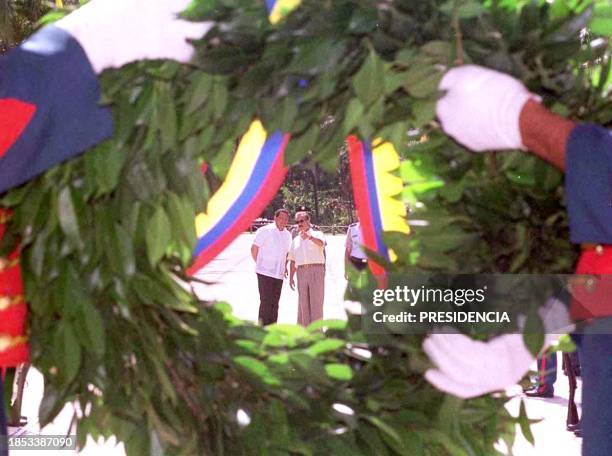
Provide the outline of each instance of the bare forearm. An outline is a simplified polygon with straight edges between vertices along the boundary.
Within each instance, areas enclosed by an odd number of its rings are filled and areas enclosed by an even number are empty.
[[[259,250],[258,246],[254,245],[251,248],[251,255],[253,259],[255,262],[257,261],[258,251]]]
[[[519,119],[519,124],[522,141],[525,146],[536,155],[560,169],[565,170],[565,150],[568,137],[576,124],[572,121],[553,113],[540,104],[532,100],[527,101],[522,109]]]

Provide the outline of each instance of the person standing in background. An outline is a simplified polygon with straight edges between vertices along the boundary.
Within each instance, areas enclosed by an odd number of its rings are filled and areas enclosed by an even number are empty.
[[[266,325],[277,322],[279,301],[286,270],[287,255],[291,244],[291,235],[286,228],[289,218],[289,212],[285,209],[278,209],[275,213],[274,222],[258,229],[251,249],[251,254],[256,264],[255,270],[257,275],[260,298],[260,302],[258,318],[262,325]]]
[[[547,355],[540,356],[537,360],[538,370],[538,375],[537,382],[530,388],[525,391],[525,395],[529,397],[551,398],[554,397],[554,385],[557,379],[557,353],[554,352]]]
[[[364,245],[363,236],[359,221],[348,226],[346,237],[345,252],[345,264],[351,263],[358,271],[364,270],[368,264],[367,256],[361,247]],[[345,278],[348,278],[348,272],[345,271]]]
[[[309,212],[296,212],[295,218],[299,232],[292,242],[288,257],[290,264],[290,287],[295,290],[295,275],[297,270],[298,290],[298,324],[305,326],[323,317],[324,288],[325,274],[325,259],[324,250],[326,243],[322,232],[311,228]]]

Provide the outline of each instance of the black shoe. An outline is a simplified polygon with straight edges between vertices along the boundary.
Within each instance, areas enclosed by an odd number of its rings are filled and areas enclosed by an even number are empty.
[[[525,392],[526,396],[531,397],[551,398],[554,397],[554,388],[551,387],[541,386],[536,389],[532,391],[527,391]]]
[[[575,370],[574,368],[574,373],[575,377],[581,377],[581,370],[580,368],[576,368]]]
[[[18,420],[19,421],[15,421],[9,420],[7,424],[7,425],[11,427],[22,427],[27,425],[28,424],[28,420],[26,416],[20,416]]]
[[[536,384],[531,384],[531,385],[523,387],[523,392],[525,393],[529,391],[533,391],[537,389],[538,387],[538,385]]]
[[[582,430],[580,423],[579,422],[577,428],[573,431],[575,436],[581,438],[583,437]]]
[[[573,424],[567,424],[566,427],[567,431],[572,432],[574,432],[580,429],[580,422]]]

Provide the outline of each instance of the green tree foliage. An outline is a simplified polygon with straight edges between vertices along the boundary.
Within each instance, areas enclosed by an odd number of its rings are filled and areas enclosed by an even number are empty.
[[[11,47],[21,42],[23,39],[31,34],[37,21],[49,10],[48,6],[43,2],[35,0],[0,0],[0,52],[4,52]]]
[[[312,213],[313,221],[317,225],[326,227],[337,226],[345,226],[356,221],[353,214],[354,206],[347,155],[345,151],[341,151],[338,171],[334,173],[326,172],[317,165],[311,167],[300,164],[292,166],[289,170],[284,183],[277,195],[264,213],[266,217],[271,218],[276,208],[283,207],[295,212],[301,207],[305,207]]]
[[[598,25],[609,18],[609,5],[603,1],[589,7],[589,2],[491,2],[488,6],[475,2],[395,2],[391,4],[339,2],[326,9],[307,2],[279,27],[258,23],[259,5],[202,4],[193,13],[206,12],[225,26],[214,29],[201,51],[200,65],[222,76],[241,103],[245,94],[256,94],[247,101],[270,129],[281,128],[295,134],[287,152],[290,161],[304,156],[304,151],[313,151],[309,158],[332,170],[336,168],[337,153],[347,134],[356,133],[365,138],[382,137],[392,141],[404,159],[401,174],[407,186],[404,197],[415,209],[411,217],[431,223],[414,238],[412,248],[420,253],[420,267],[469,272],[487,271],[512,272],[570,272],[575,255],[568,241],[566,220],[562,200],[561,174],[536,158],[516,152],[483,156],[470,154],[441,134],[434,120],[435,101],[439,96],[437,85],[444,70],[455,63],[478,63],[519,77],[554,109],[578,119],[610,124],[612,113],[609,96],[610,54],[607,39],[600,39],[585,27],[594,16]],[[596,26],[599,33],[610,33],[603,25]]]
[[[346,322],[319,322],[306,329],[281,324],[264,329],[234,319],[227,305],[198,302],[183,274],[195,241],[193,214],[203,209],[210,192],[197,164],[204,159],[220,180],[225,176],[236,140],[256,116],[271,130],[280,129],[294,134],[286,156],[290,165],[305,160],[335,171],[340,148],[347,133],[390,139],[404,159],[400,173],[406,184],[405,199],[414,208],[409,217],[430,222],[411,237],[392,235],[388,239],[400,255],[396,269],[409,272],[416,266],[449,271],[569,271],[574,257],[567,240],[560,174],[538,160],[517,152],[473,156],[442,135],[433,117],[437,83],[444,69],[458,62],[474,62],[515,74],[556,110],[577,118],[610,125],[610,11],[608,2],[442,1],[306,1],[279,25],[270,25],[262,1],[198,0],[188,13],[192,18],[216,20],[216,26],[199,45],[196,66],[181,66],[166,62],[131,65],[102,76],[105,101],[113,106],[117,130],[112,139],[1,198],[1,203],[16,210],[9,231],[22,237],[22,265],[31,312],[32,359],[45,376],[45,392],[40,414],[42,424],[49,422],[67,401],[77,401],[84,413],[77,416],[80,445],[88,436],[117,436],[135,456],[163,449],[164,454],[331,454],[492,455],[498,438],[513,442],[516,422],[530,438],[524,408],[518,420],[507,415],[503,398],[490,396],[462,402],[432,388],[421,376],[428,364],[420,348],[423,336],[364,335],[357,315]]]
[[[10,48],[20,43],[34,31],[39,22],[52,8],[74,7],[78,2],[78,0],[57,0],[53,1],[49,0],[0,0],[0,53],[4,53]],[[47,20],[51,20],[54,16],[58,17],[64,14],[58,11],[47,17]]]

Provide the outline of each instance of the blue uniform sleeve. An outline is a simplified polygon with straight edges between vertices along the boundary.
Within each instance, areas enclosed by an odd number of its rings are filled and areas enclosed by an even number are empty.
[[[568,139],[566,149],[566,198],[569,220],[571,241],[575,243],[591,243],[612,244],[612,132],[602,127],[590,124],[581,124],[573,129]]]
[[[39,31],[19,47],[0,58],[0,193],[23,183],[59,163],[75,156],[111,135],[113,130],[111,111],[99,105],[100,93],[97,78],[81,46],[66,32],[56,27],[48,26]]]

